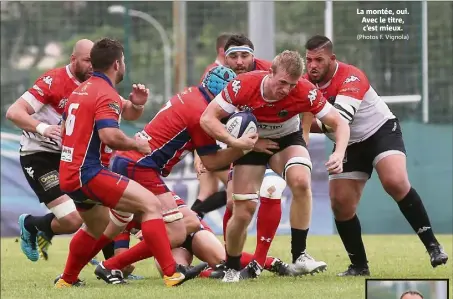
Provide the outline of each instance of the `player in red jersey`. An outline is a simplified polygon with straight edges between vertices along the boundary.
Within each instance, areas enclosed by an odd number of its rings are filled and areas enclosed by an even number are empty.
[[[254,57],[254,45],[246,36],[241,34],[242,35],[231,35],[224,45],[224,52],[226,53],[225,60],[225,64],[237,74],[258,70],[263,70],[268,71],[271,66],[271,62]],[[197,200],[192,208],[200,217],[209,212],[224,206],[227,202],[230,202],[227,206],[224,216],[224,231],[227,222],[231,216],[231,197],[230,199],[231,192],[224,192],[220,193],[220,192],[208,197],[202,202],[197,202]],[[200,180],[200,194],[202,189],[203,177],[206,173],[200,160],[197,155],[195,155],[194,166]],[[229,189],[229,181],[228,170],[221,171],[215,171],[216,174]],[[280,220],[274,217],[275,221],[277,221],[277,227]],[[264,259],[267,253],[263,253],[262,258]],[[222,146],[226,146],[222,143],[218,142]],[[274,206],[273,211],[277,212]]]
[[[62,113],[67,99],[74,89],[91,76],[92,69],[89,55],[93,42],[89,40],[83,39],[76,42],[68,65],[48,71],[39,77],[35,82],[16,102],[11,105],[6,114],[7,119],[11,120],[15,125],[24,131],[21,137],[20,160],[25,177],[41,203],[44,203],[51,212],[43,216],[37,216],[22,214],[19,218],[19,224],[21,232],[21,248],[25,255],[32,261],[38,261],[40,251],[44,259],[48,259],[47,250],[54,235],[67,234],[72,234],[80,228],[82,221],[72,200],[59,189],[59,176],[58,178],[61,150],[60,126]]]
[[[197,178],[199,181],[199,189],[197,198],[190,209],[196,211],[199,217],[203,218],[205,214],[221,207],[225,205],[227,196],[225,190],[219,192],[219,180],[226,186],[228,177],[228,167],[211,172],[204,169],[198,154],[194,150],[194,167],[197,174]],[[216,38],[216,49],[217,55],[215,61],[206,68],[200,80],[202,82],[209,70],[210,70],[217,66],[225,65],[225,52],[224,47],[231,34],[223,33]],[[225,145],[218,143],[222,148]],[[197,207],[201,205],[200,209]]]
[[[311,163],[301,131],[299,113],[310,112],[334,129],[338,142],[337,150],[330,156],[326,165],[330,173],[340,173],[342,169],[342,162],[349,137],[349,127],[342,120],[339,114],[325,99],[313,84],[301,78],[304,69],[303,61],[296,51],[284,51],[275,57],[269,71],[257,71],[239,75],[211,102],[201,118],[201,127],[212,136],[230,146],[248,150],[247,146],[231,136],[219,120],[238,109],[251,111],[258,119],[258,131],[261,138],[269,138],[278,144],[279,149],[265,150],[261,152],[251,152],[234,162],[233,190],[234,208],[233,216],[228,223],[226,237],[227,258],[226,265],[229,269],[223,278],[223,282],[236,282],[243,278],[256,277],[261,272],[262,266],[253,261],[241,271],[240,259],[248,225],[255,211],[258,199],[258,194],[267,164],[277,173],[281,173],[291,190],[293,195],[290,218],[292,230],[292,250],[295,271],[306,271],[308,267],[315,265],[314,260],[300,249],[305,247],[308,230],[307,219],[310,219],[311,209],[311,196],[310,181]]]
[[[220,65],[209,72],[202,86],[190,87],[175,95],[154,117],[137,136],[148,142],[153,151],[149,154],[144,154],[137,151],[130,151],[118,152],[113,161],[112,170],[123,175],[135,180],[158,196],[165,208],[170,209],[171,213],[165,213],[169,216],[167,222],[172,224],[181,219],[181,211],[185,219],[196,215],[188,209],[183,208],[178,211],[173,193],[167,187],[161,177],[169,175],[173,167],[177,163],[187,154],[196,149],[201,158],[204,165],[209,171],[220,168],[231,163],[244,155],[243,151],[235,147],[219,150],[215,140],[201,129],[199,119],[208,104],[214,96],[218,94],[235,75],[233,71]],[[96,269],[103,268],[113,270],[122,269],[128,265],[145,258],[151,257],[152,253],[142,242],[131,248],[131,249],[100,264]],[[235,140],[250,149],[260,150],[260,145],[266,144],[267,140],[262,140],[256,145],[257,133],[244,135],[240,138]],[[177,226],[184,234],[181,244],[187,235],[199,229],[199,226],[190,228],[186,223],[187,231],[183,227]],[[172,235],[178,233],[172,228]],[[173,245],[180,245],[173,241]]]
[[[364,186],[375,168],[384,189],[397,203],[401,211],[428,251],[433,267],[447,263],[448,257],[433,234],[429,218],[418,193],[411,187],[406,168],[406,152],[398,119],[393,114],[386,104],[379,96],[370,84],[367,77],[360,69],[336,60],[332,43],[326,36],[314,36],[307,41],[306,46],[307,71],[306,77],[317,86],[322,93],[339,112],[345,121],[350,127],[350,138],[343,167],[343,172],[338,174],[331,174],[329,182],[331,201],[337,229],[350,259],[352,265],[338,276],[346,276],[369,275],[368,263],[361,235],[361,227],[356,211]],[[312,130],[319,133],[324,132],[330,138],[334,140],[329,128],[314,121]]]
[[[253,257],[260,265],[264,265],[267,255],[281,219],[281,196],[286,186],[286,182],[279,176],[267,168],[266,174],[260,188],[259,200],[260,204],[258,211],[256,227],[257,227],[257,240],[255,252]],[[231,36],[226,43],[225,48],[226,57],[225,62],[230,68],[239,73],[245,73],[257,70],[270,71],[272,62],[254,57],[254,46],[251,40],[243,34]],[[225,240],[227,224],[232,215],[233,200],[232,199],[232,166],[227,185],[227,203],[223,219],[223,234]],[[209,197],[203,202],[193,210],[204,213],[210,212],[206,207],[211,205]],[[317,267],[309,268],[314,272],[319,266],[323,266],[326,264],[320,261]],[[287,272],[291,272],[291,268],[286,268]],[[218,271],[222,271],[222,267],[218,267]]]
[[[108,170],[101,159],[102,154],[105,158],[114,150],[126,150],[133,149],[146,154],[152,152],[147,141],[140,138],[136,139],[127,137],[119,128],[120,115],[126,119],[136,119],[143,113],[143,106],[147,100],[148,90],[142,85],[135,86],[129,100],[124,103],[115,89],[115,85],[122,81],[125,70],[123,47],[119,42],[105,38],[95,43],[90,53],[91,60],[94,72],[91,78],[79,86],[70,96],[64,112],[62,128],[63,141],[60,168],[60,179],[61,189],[71,197],[78,207],[85,226],[77,232],[71,240],[69,254],[64,273],[55,283],[56,288],[69,287],[79,284],[78,276],[81,270],[99,250],[112,240],[103,232],[108,221],[108,208],[110,208],[111,226],[120,225],[125,226],[132,219],[133,213],[141,215],[143,236],[148,248],[163,265],[164,281],[167,286],[177,285],[186,281],[185,268],[176,264],[172,256],[169,243],[161,213],[161,205],[155,195],[134,181]],[[124,282],[121,273],[112,272],[110,276],[117,283]]]

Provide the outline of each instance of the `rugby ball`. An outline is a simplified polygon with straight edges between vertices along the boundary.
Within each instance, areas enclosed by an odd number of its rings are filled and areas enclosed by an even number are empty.
[[[244,111],[238,112],[233,114],[228,120],[226,124],[226,129],[232,136],[236,138],[240,138],[243,134],[248,133],[253,133],[257,132],[257,120],[255,116],[249,112]]]

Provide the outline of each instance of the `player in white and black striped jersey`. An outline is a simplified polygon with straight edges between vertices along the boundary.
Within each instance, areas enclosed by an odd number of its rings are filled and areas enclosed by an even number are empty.
[[[330,174],[329,179],[330,196],[337,229],[352,263],[347,270],[338,275],[345,276],[370,275],[368,263],[362,238],[360,222],[356,214],[356,209],[366,183],[375,168],[384,189],[395,201],[403,214],[426,248],[430,256],[430,262],[433,267],[447,263],[448,257],[434,235],[431,224],[423,203],[418,193],[410,184],[406,168],[406,152],[399,122],[396,117],[370,84],[366,75],[356,67],[336,60],[332,43],[327,37],[318,35],[310,38],[305,45],[307,65],[307,73],[305,77],[310,81],[315,84],[332,105],[336,108],[350,127],[350,137],[343,165],[342,173]],[[312,132],[317,133],[325,133],[329,138],[333,139],[328,127],[313,121]]]
[[[39,238],[39,248],[43,257],[47,260],[47,249],[53,236],[61,234],[72,234],[80,228],[82,221],[72,200],[60,190],[59,181],[59,169],[61,150],[61,137],[60,133],[61,115],[69,96],[80,84],[91,76],[92,70],[90,58],[90,51],[94,42],[86,39],[78,41],[75,45],[68,65],[47,71],[35,81],[34,85],[10,106],[5,116],[23,131],[20,144],[20,161],[25,177],[41,203],[44,203],[51,212],[43,216],[34,216],[23,213],[19,218],[19,224],[21,231],[21,247],[25,255],[32,261],[38,261],[39,253],[37,244]]]

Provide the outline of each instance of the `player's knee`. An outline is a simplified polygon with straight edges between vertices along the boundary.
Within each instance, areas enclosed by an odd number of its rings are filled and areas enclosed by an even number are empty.
[[[407,194],[410,189],[410,184],[407,178],[408,177],[390,175],[392,176],[388,176],[381,178],[381,182],[384,189],[387,193],[395,199],[399,199],[403,198]]]
[[[332,194],[330,195],[331,203],[331,207],[334,215],[337,220],[347,220],[349,219],[355,214],[357,206],[358,201],[353,200],[353,196],[346,196],[340,195]]]
[[[234,212],[232,217],[234,217],[235,221],[243,223],[249,223],[253,216],[256,209],[256,205],[258,201],[258,194],[254,193],[255,194],[233,194],[234,204]]]
[[[310,175],[312,167],[312,164],[309,158],[301,157],[294,157],[289,159],[284,168],[283,175],[285,179],[293,194],[300,194],[310,192]],[[309,171],[304,171],[292,172],[291,175],[288,175],[288,170],[295,167]]]
[[[70,233],[76,232],[81,226],[83,223],[83,221],[77,212],[72,212],[74,213],[69,214],[62,218],[58,219],[58,220],[61,224],[65,226],[65,227],[69,234]]]
[[[282,198],[282,196],[283,192],[286,187],[286,181],[275,173],[270,173],[265,176],[260,188],[260,197],[264,197],[270,199],[274,199],[278,200]]]

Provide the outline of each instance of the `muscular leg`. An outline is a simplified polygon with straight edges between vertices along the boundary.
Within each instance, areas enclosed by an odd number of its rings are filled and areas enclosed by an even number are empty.
[[[329,192],[331,201],[331,205],[335,220],[336,227],[352,265],[349,270],[339,274],[340,276],[344,276],[352,274],[357,275],[369,275],[366,254],[361,234],[361,229],[360,222],[356,214],[356,210],[364,187],[366,183],[365,177],[369,177],[365,173],[354,175],[354,173],[347,173],[351,179],[343,179],[332,177],[329,183]],[[349,273],[352,271],[358,273]]]
[[[291,250],[294,264],[301,274],[312,273],[323,271],[327,266],[324,262],[316,261],[306,253],[306,243],[311,217],[312,204],[311,181],[311,170],[312,166],[307,149],[301,145],[291,145],[273,156],[270,161],[270,165],[275,172],[284,174],[284,177],[293,195],[290,212],[291,236]]]
[[[264,175],[265,170],[265,166],[249,165],[236,165],[234,169],[233,184],[233,214],[227,225],[226,236],[226,245],[227,259],[226,264],[229,269],[240,270],[240,259],[247,234],[247,228],[254,214],[257,205],[259,188]]]
[[[416,190],[412,188],[408,178],[406,167],[406,157],[401,152],[393,151],[391,152],[384,152],[376,157],[373,162],[383,187],[388,194],[396,201],[401,211],[426,248],[430,255],[431,259],[431,263],[433,267],[447,263],[448,257],[443,251],[434,235],[428,214],[420,197]]]

